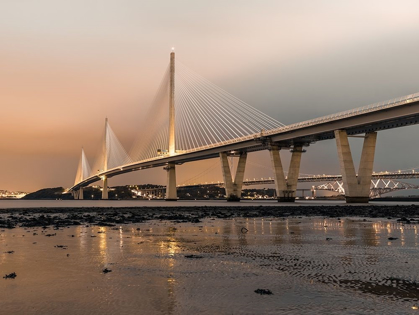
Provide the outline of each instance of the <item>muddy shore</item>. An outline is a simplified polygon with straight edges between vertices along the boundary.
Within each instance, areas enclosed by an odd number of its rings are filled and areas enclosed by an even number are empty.
[[[119,207],[99,208],[95,207],[89,208],[43,208],[21,209],[5,209],[0,212],[0,228],[4,228],[48,226],[62,227],[88,224],[102,226],[113,226],[121,224],[139,223],[151,220],[166,220],[178,222],[186,222],[199,223],[202,218],[217,218],[221,219],[239,217],[292,217],[315,216],[339,218],[344,217],[386,218],[405,223],[418,223],[419,215],[419,205],[397,205],[395,206],[317,206],[310,207],[292,206],[270,207],[258,206],[254,207],[244,206],[213,207],[209,206],[197,207],[147,207],[129,208]]]

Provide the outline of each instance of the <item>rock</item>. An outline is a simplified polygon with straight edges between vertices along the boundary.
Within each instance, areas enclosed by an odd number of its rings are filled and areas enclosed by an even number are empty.
[[[405,217],[401,217],[401,218],[397,220],[397,222],[401,222],[409,224],[410,222],[411,224],[411,221]]]
[[[8,274],[7,274],[2,278],[6,279],[15,279],[17,276],[15,272],[12,273]]]
[[[258,289],[254,291],[256,293],[262,295],[273,295],[272,291],[271,291],[268,289]]]
[[[185,255],[185,258],[194,259],[199,259],[203,258],[203,256],[191,254],[192,255]]]
[[[102,272],[106,274],[107,273],[108,273],[113,271],[107,268],[103,269]]]

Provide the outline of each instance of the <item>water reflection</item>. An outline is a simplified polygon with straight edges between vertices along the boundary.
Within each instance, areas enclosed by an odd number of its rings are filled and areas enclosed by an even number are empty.
[[[3,298],[2,311],[11,314],[35,314],[34,309],[56,314],[65,309],[57,307],[61,297],[69,297],[72,313],[87,314],[99,310],[102,314],[122,313],[126,314],[147,313],[177,314],[188,313],[267,313],[290,307],[303,313],[302,305],[306,303],[308,311],[320,305],[335,312],[342,304],[353,305],[361,309],[377,298],[381,299],[377,306],[387,310],[412,310],[418,301],[417,286],[417,270],[419,266],[418,247],[418,226],[397,223],[387,220],[376,220],[369,222],[355,218],[298,218],[272,219],[236,218],[229,220],[206,220],[199,224],[186,223],[154,222],[118,227],[79,226],[57,231],[49,229],[39,235],[33,235],[34,230],[15,229],[0,232],[0,269],[2,273],[17,272],[17,281],[0,281],[0,289]],[[275,299],[261,298],[253,292],[258,287],[276,290]],[[113,270],[107,274],[101,273],[105,267]],[[57,244],[66,245],[67,249],[56,248]],[[15,250],[15,254],[5,254],[6,250]],[[46,237],[47,232],[56,236]],[[390,242],[389,237],[398,238]],[[278,299],[279,294],[285,298]]]

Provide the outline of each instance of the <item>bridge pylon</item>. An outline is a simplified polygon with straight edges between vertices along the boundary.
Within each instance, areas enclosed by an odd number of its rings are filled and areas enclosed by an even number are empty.
[[[170,54],[170,62],[169,95],[169,155],[171,156],[175,155],[176,151],[175,142],[175,53],[173,50]],[[177,201],[176,175],[176,163],[168,163],[165,169],[167,172],[167,183],[166,194],[165,201]]]
[[[234,181],[233,180],[229,163],[227,153],[225,152],[221,152],[220,157],[224,182],[225,190],[228,201],[240,201],[242,190],[244,176],[245,168],[247,157],[247,152],[241,152],[240,154]]]
[[[86,156],[83,147],[82,147],[80,160],[76,176],[75,183],[76,184],[80,183],[82,181],[90,176],[91,170]],[[77,191],[73,192],[73,198],[75,199],[79,199],[79,200],[83,199],[83,187],[80,187]]]
[[[296,197],[296,192],[301,161],[301,156],[304,151],[302,145],[295,145],[292,151],[291,161],[289,166],[288,177],[286,178],[284,173],[280,155],[280,150],[278,146],[271,146],[269,150],[270,152],[272,166],[274,173],[274,180],[276,188],[277,197],[279,202],[294,202]]]
[[[103,171],[107,171],[108,169],[108,162],[109,142],[109,133],[108,118],[105,118],[105,128],[104,145],[102,154],[104,154]],[[105,175],[101,177],[101,178],[103,182],[102,195],[102,199],[106,200],[107,198],[108,200],[108,179],[106,175]]]
[[[373,166],[376,144],[377,132],[371,132],[365,134],[358,174],[356,174],[350,147],[346,130],[335,130],[335,135],[337,146],[338,155],[339,159],[346,202],[349,203],[368,203],[369,201],[371,180],[373,171]]]

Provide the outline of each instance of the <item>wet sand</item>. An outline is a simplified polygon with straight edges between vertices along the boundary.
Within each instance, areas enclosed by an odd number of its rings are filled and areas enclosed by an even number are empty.
[[[16,209],[1,212],[1,220],[13,222],[14,228],[0,228],[0,276],[16,272],[16,279],[0,279],[0,314],[285,314],[419,314],[419,231],[417,207],[326,207],[221,208],[187,209],[118,208],[110,209]],[[410,222],[400,221],[400,217],[406,217]]]

